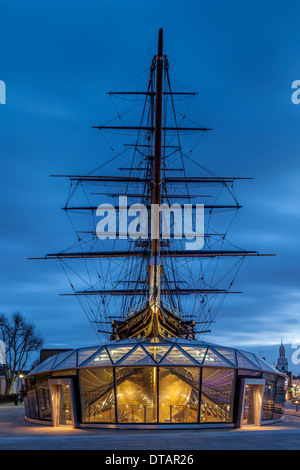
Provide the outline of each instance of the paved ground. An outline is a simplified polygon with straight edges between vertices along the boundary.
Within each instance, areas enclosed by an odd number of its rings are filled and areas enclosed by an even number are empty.
[[[299,416],[300,417],[300,405],[298,405],[298,409],[299,411],[296,411],[296,404],[292,403],[286,403],[285,409],[285,413],[289,415]]]
[[[0,449],[15,450],[102,450],[110,451],[127,450],[192,450],[239,449],[293,450],[300,450],[300,411],[296,417],[295,405],[288,405],[287,413],[285,421],[276,425],[247,429],[198,430],[150,431],[78,429],[66,428],[56,428],[31,424],[24,421],[24,409],[22,405],[17,406],[11,405],[1,405],[0,410]]]

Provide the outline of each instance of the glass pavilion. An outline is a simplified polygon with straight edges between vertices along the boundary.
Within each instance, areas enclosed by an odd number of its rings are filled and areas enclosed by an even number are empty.
[[[179,338],[138,340],[132,338],[124,340],[111,342],[105,345],[66,351],[49,358],[26,376],[27,388],[27,396],[25,400],[26,420],[36,422],[42,422],[52,425],[72,425],[76,427],[187,427],[210,427],[251,425],[267,423],[283,419],[284,394],[285,376],[258,356],[248,352],[198,341]]]

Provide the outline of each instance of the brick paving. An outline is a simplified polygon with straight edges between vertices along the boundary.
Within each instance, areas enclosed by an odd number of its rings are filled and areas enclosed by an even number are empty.
[[[300,417],[288,414],[284,422],[273,425],[247,429],[175,430],[158,430],[153,431],[137,430],[115,430],[56,428],[28,423],[24,421],[24,406],[0,405],[0,450],[105,450],[109,456],[110,451],[127,450],[172,450],[177,451],[237,449],[296,450],[300,450]],[[287,413],[295,413],[292,407],[288,407]]]

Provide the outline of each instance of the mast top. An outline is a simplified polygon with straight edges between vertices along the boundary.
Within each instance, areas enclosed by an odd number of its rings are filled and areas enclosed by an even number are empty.
[[[162,57],[163,55],[163,29],[161,28],[159,29],[158,42],[158,57]]]

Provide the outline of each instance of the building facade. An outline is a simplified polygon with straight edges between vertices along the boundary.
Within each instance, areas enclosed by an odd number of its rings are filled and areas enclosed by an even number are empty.
[[[3,396],[5,393],[6,385],[6,381],[5,368],[7,367],[6,362],[6,351],[5,344],[1,339],[0,341],[0,396]],[[15,378],[10,391],[10,394],[16,394],[20,393],[24,390],[25,386],[24,379],[25,374],[29,371],[25,371],[21,373]]]

